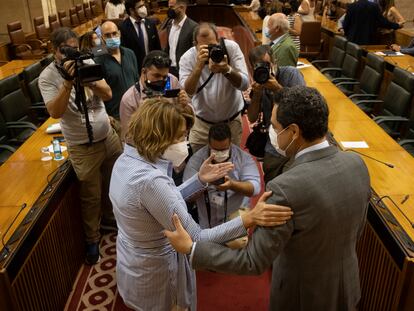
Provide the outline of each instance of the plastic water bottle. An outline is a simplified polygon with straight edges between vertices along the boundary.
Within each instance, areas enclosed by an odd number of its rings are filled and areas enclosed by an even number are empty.
[[[60,140],[54,139],[52,142],[53,146],[54,158],[56,161],[59,161],[63,159],[61,148],[59,141]]]

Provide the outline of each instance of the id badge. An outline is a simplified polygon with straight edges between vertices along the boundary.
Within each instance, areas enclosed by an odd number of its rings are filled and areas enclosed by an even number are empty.
[[[94,114],[93,110],[89,110],[88,113],[88,115],[90,123],[93,123],[94,121]],[[84,114],[82,114],[80,115],[81,119],[81,124],[86,124],[86,119]]]
[[[224,206],[224,196],[221,196],[221,195],[217,193],[213,193],[211,196],[211,200],[212,204],[213,204],[220,207],[223,206]]]

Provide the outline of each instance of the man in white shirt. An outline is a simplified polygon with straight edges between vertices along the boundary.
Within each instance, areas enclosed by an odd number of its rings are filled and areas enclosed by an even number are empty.
[[[193,33],[195,28],[198,24],[186,15],[187,0],[169,0],[168,3],[169,8],[167,14],[169,20],[167,23],[168,40],[166,50],[171,60],[170,74],[171,73],[178,77],[179,73],[179,62],[182,55],[193,46]]]
[[[155,22],[147,18],[148,13],[144,1],[134,0],[125,0],[125,8],[130,17],[123,21],[120,27],[121,35],[121,45],[134,51],[137,60],[139,73],[141,72],[142,62],[145,56],[149,51],[161,49],[158,33]]]
[[[240,114],[244,106],[242,92],[248,88],[249,80],[247,66],[242,51],[236,42],[229,40],[219,40],[215,26],[207,23],[202,23],[194,30],[195,46],[190,49],[181,57],[179,65],[180,69],[180,83],[192,98],[192,103],[196,116],[195,123],[190,132],[189,138],[190,144],[194,152],[206,145],[208,141],[208,134],[210,126],[217,123],[228,123],[231,130],[232,142],[236,145],[240,145],[242,130],[241,118]],[[221,61],[213,62],[212,55],[214,59],[214,53],[210,53],[212,46],[219,55],[219,50],[227,50]]]

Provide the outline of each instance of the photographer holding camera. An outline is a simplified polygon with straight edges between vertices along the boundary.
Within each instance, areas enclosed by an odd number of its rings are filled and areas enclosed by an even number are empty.
[[[122,153],[122,148],[119,138],[110,125],[103,101],[111,99],[112,93],[107,83],[99,75],[99,66],[93,66],[94,62],[90,59],[82,60],[94,55],[82,55],[79,51],[79,44],[77,36],[70,28],[62,27],[53,32],[51,36],[54,52],[55,61],[48,65],[39,76],[39,87],[48,111],[51,117],[60,118],[60,123],[68,148],[69,158],[80,184],[80,190],[81,212],[86,241],[86,264],[96,264],[99,260],[99,254],[100,228],[107,229],[116,229],[116,224],[108,196],[109,181],[113,165],[116,159]]]
[[[170,97],[172,101],[182,105],[186,105],[189,104],[189,99],[185,91],[180,89],[178,79],[173,75],[169,73],[171,62],[167,53],[159,50],[155,50],[148,53],[144,58],[140,77],[138,81],[126,91],[121,100],[120,107],[121,135],[123,141],[128,128],[129,121],[132,115],[138,108],[142,101],[148,97],[153,97],[157,96]]]
[[[228,123],[232,133],[232,143],[240,145],[242,130],[241,118],[240,114],[244,106],[242,92],[249,87],[248,71],[242,51],[236,42],[224,39],[219,40],[215,25],[207,23],[202,23],[194,29],[194,42],[195,46],[188,50],[181,58],[179,64],[179,71],[180,83],[192,98],[192,103],[196,116],[195,123],[190,132],[189,141],[194,152],[206,145],[208,141],[208,131],[213,124],[222,123]]]
[[[199,171],[201,166],[205,160],[209,158],[212,153],[216,154],[212,163],[232,162],[235,168],[227,174],[223,179],[220,179],[210,185],[207,190],[200,194],[196,202],[200,227],[203,228],[211,228],[234,218],[239,215],[241,209],[249,208],[251,202],[248,198],[259,193],[261,188],[260,175],[256,164],[250,155],[239,147],[231,143],[231,132],[229,126],[225,123],[211,125],[208,135],[208,144],[196,152],[189,160],[184,171],[183,181],[188,180]],[[247,238],[239,240],[238,246],[244,246],[247,241]]]
[[[252,89],[250,95],[251,101],[247,111],[248,118],[251,123],[261,121],[265,129],[268,129],[270,125],[271,114],[273,106],[273,94],[285,87],[290,87],[298,85],[304,86],[305,82],[302,73],[296,67],[288,66],[283,66],[279,67],[276,62],[272,59],[270,46],[266,45],[262,45],[254,48],[249,52],[249,60],[251,65],[254,69],[253,78],[255,81],[252,85]],[[265,146],[263,162],[264,179],[266,183],[275,177],[280,174],[287,159],[279,154],[274,148],[267,137],[267,141]]]

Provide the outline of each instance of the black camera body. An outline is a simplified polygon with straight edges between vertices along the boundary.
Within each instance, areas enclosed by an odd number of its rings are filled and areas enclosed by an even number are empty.
[[[218,186],[224,183],[225,183],[225,177],[221,177],[223,178],[220,178],[210,183],[213,185]]]
[[[85,84],[103,79],[104,77],[104,73],[101,64],[87,64],[83,63],[84,60],[91,59],[104,54],[107,53],[104,49],[94,49],[91,53],[78,51],[77,49],[70,47],[61,47],[60,52],[66,56],[62,64],[67,61],[71,60],[75,61],[77,65],[77,69],[75,73],[75,78],[78,78],[81,84]]]
[[[216,63],[220,63],[224,58],[225,54],[225,52],[221,45],[213,44],[209,44],[208,47],[209,54],[209,58],[214,62]]]
[[[254,65],[253,79],[257,82],[257,83],[262,84],[266,83],[269,79],[270,77],[270,63],[268,62],[259,62]]]

